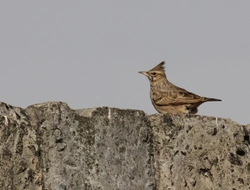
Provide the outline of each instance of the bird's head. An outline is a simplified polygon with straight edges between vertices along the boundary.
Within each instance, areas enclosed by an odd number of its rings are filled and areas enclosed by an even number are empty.
[[[166,77],[164,67],[165,62],[164,61],[162,62],[155,67],[148,71],[140,71],[139,73],[144,75],[147,76],[151,84],[154,83],[156,83],[163,80],[166,80]]]

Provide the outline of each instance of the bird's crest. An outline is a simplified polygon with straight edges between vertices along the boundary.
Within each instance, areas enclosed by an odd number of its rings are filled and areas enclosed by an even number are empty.
[[[156,66],[149,71],[165,71],[164,64],[166,63],[163,61]]]

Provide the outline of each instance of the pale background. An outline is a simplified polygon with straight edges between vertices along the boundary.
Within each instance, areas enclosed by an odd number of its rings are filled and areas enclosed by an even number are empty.
[[[73,109],[105,106],[143,110],[148,114],[156,113],[149,99],[149,82],[145,76],[138,74],[138,71],[150,69],[163,60],[167,63],[166,70],[169,80],[175,84],[199,95],[220,98],[223,102],[206,103],[200,106],[199,114],[230,118],[242,124],[250,124],[250,74],[250,1],[217,0],[203,1],[198,0],[188,1],[153,1],[149,0],[103,1],[99,0],[79,1],[51,0],[36,1],[32,0],[0,1],[0,38],[1,90],[0,101],[24,108],[32,104],[50,101],[65,101]]]

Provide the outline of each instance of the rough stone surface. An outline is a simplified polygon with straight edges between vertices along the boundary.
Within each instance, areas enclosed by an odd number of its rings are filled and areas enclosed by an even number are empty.
[[[0,189],[7,190],[17,190],[21,189],[34,190],[120,190],[184,190],[188,189],[201,190],[245,190],[250,189],[250,125],[242,126],[228,119],[210,117],[195,115],[155,115],[147,116],[144,112],[136,110],[123,110],[107,107],[76,110],[71,110],[66,103],[58,102],[49,102],[40,104],[32,105],[25,109],[14,107],[5,103],[0,103]]]
[[[249,144],[250,140],[250,126],[242,126],[228,119],[201,116],[197,115],[153,115],[149,117],[153,131],[154,156],[156,172],[156,189],[163,190],[239,190],[246,190],[250,189],[250,148]]]
[[[82,110],[71,110],[67,104],[59,102],[48,102],[48,103],[32,105],[25,109],[16,108],[1,102],[0,109],[0,189],[8,189],[12,190],[17,189],[68,190],[117,189],[154,189],[155,182],[154,175],[152,149],[151,143],[152,135],[151,129],[144,112],[133,110],[122,110],[104,107],[102,108]]]

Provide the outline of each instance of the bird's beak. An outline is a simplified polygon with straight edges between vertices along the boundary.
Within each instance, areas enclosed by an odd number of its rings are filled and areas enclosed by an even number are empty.
[[[148,72],[144,71],[140,71],[139,73],[144,75],[148,77],[148,75],[149,77]]]

